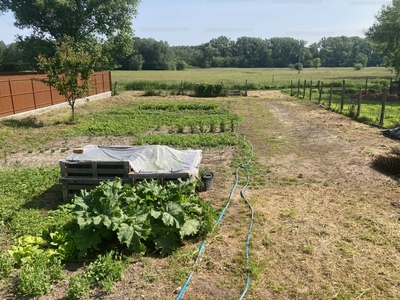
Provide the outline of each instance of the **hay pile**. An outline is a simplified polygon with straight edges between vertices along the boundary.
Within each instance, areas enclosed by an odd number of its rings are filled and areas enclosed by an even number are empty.
[[[381,172],[392,175],[400,175],[400,149],[399,147],[395,147],[391,149],[391,150],[388,154],[384,155],[380,155],[376,157],[372,160],[371,166],[375,169]]]

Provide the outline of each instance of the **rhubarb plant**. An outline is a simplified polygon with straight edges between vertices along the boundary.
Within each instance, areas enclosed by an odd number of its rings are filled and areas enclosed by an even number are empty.
[[[102,182],[98,187],[90,191],[83,191],[72,199],[72,208],[79,229],[74,233],[74,241],[80,256],[85,256],[91,248],[99,251],[101,244],[116,240],[127,249],[141,255],[151,248],[164,256],[170,253],[177,248],[179,244],[185,237],[206,234],[211,230],[214,219],[214,212],[212,207],[201,199],[195,191],[198,182],[195,178],[187,181],[181,180],[177,183],[169,182],[163,187],[156,181],[143,181],[133,187],[127,184],[123,185],[121,180],[117,178],[113,181]]]

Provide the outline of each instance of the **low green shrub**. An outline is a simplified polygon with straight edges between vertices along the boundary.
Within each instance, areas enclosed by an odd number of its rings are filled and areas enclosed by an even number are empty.
[[[53,288],[53,284],[59,282],[63,277],[63,267],[60,260],[55,258],[50,259],[42,252],[37,252],[31,259],[26,261],[22,264],[20,273],[19,274],[19,284],[17,289],[19,293],[31,296],[39,296],[44,295],[50,292]]]
[[[0,256],[0,280],[5,279],[11,275],[14,269],[15,260],[6,252],[2,252]]]
[[[67,297],[65,297],[69,300],[77,300],[88,294],[90,290],[90,285],[88,281],[83,274],[79,274],[70,278],[69,281],[67,291]]]
[[[226,96],[226,89],[225,89],[223,84],[217,83],[200,83],[195,86],[194,91],[194,95],[197,97],[219,97]]]
[[[123,277],[123,274],[126,268],[126,262],[123,261],[122,256],[117,253],[111,251],[104,255],[99,255],[96,260],[90,263],[88,270],[85,272],[84,277],[85,281],[92,285],[100,286],[104,289],[107,294],[113,293],[113,283],[116,282],[121,281]]]
[[[364,68],[364,65],[360,63],[355,63],[354,66],[355,71],[356,70],[360,70]]]

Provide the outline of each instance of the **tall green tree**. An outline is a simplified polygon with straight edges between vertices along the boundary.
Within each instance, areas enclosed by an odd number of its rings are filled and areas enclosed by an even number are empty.
[[[2,55],[2,62],[0,66],[0,70],[2,71],[9,72],[17,72],[22,71],[27,69],[26,61],[24,61],[22,52],[19,48],[16,43],[11,43],[13,44],[6,45]]]
[[[139,38],[135,37],[135,50],[140,54],[143,61],[142,66],[143,70],[170,70],[175,68],[175,59],[173,51],[167,42],[163,41],[157,41],[152,38]]]
[[[40,54],[37,59],[40,70],[45,72],[48,78],[38,80],[49,86],[54,87],[58,91],[60,95],[64,96],[71,108],[71,120],[73,121],[75,117],[75,100],[81,98],[89,94],[90,82],[90,77],[93,72],[97,60],[100,56],[101,51],[100,48],[88,48],[86,43],[76,42],[71,38],[64,38],[55,43],[55,53],[54,57],[47,57]]]
[[[391,5],[384,5],[375,18],[376,18],[375,22],[365,33],[367,38],[371,40],[378,51],[383,52],[385,56],[384,65],[396,73],[397,78],[400,74],[400,0],[393,0]]]
[[[37,39],[54,43],[55,41],[65,37],[71,37],[75,42],[94,41],[104,45],[103,55],[108,57],[108,68],[118,55],[123,57],[129,54],[133,46],[133,40],[132,19],[137,13],[137,6],[141,0],[38,0],[34,1],[30,0],[0,0],[0,9],[12,11],[16,20],[15,26],[22,29],[27,28],[33,31],[32,35],[27,38],[19,37],[19,43],[27,43],[29,48],[29,43]],[[34,53],[31,50],[31,57],[35,57],[42,51]]]

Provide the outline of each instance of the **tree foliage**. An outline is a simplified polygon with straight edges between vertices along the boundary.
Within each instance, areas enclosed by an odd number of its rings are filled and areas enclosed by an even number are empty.
[[[384,63],[385,66],[393,70],[398,77],[400,74],[400,5],[400,0],[393,0],[391,5],[387,5],[383,6],[380,12],[376,16],[375,22],[366,32],[367,38],[372,41],[377,50],[383,52],[385,56]]]
[[[383,56],[373,50],[372,44],[369,40],[359,37],[349,37],[345,36],[322,38],[319,42],[306,46],[307,41],[286,37],[276,37],[269,39],[250,37],[239,37],[236,41],[224,36],[220,36],[200,45],[194,46],[176,46],[170,47],[166,42],[147,39],[135,38],[135,46],[128,58],[119,63],[125,69],[170,69],[177,68],[176,62],[184,62],[189,66],[205,68],[215,67],[270,68],[293,66],[300,61],[304,67],[353,67],[355,63],[361,63],[366,66],[376,66],[382,64]]]
[[[91,47],[89,51],[86,43],[75,42],[72,38],[64,38],[56,43],[55,52],[55,57],[47,57],[43,55],[39,55],[37,59],[39,68],[46,73],[48,78],[38,80],[49,86],[56,88],[60,95],[64,96],[71,107],[72,113],[72,120],[74,120],[74,107],[76,99],[89,95],[90,77],[93,72],[96,61],[100,56],[100,49]]]
[[[111,67],[116,59],[124,57],[132,51],[133,41],[132,19],[137,13],[138,0],[38,0],[34,1],[30,0],[0,0],[0,9],[12,11],[16,20],[15,26],[22,29],[27,28],[33,30],[32,36],[24,38],[19,37],[18,41],[23,49],[30,49],[28,53],[30,63],[34,62],[34,58],[40,53],[46,52],[40,47],[29,48],[33,43],[37,46],[42,45],[37,40],[52,43],[65,37],[71,37],[76,42],[90,41],[103,45],[103,54],[107,59],[103,61],[104,65],[103,68],[107,68]]]

